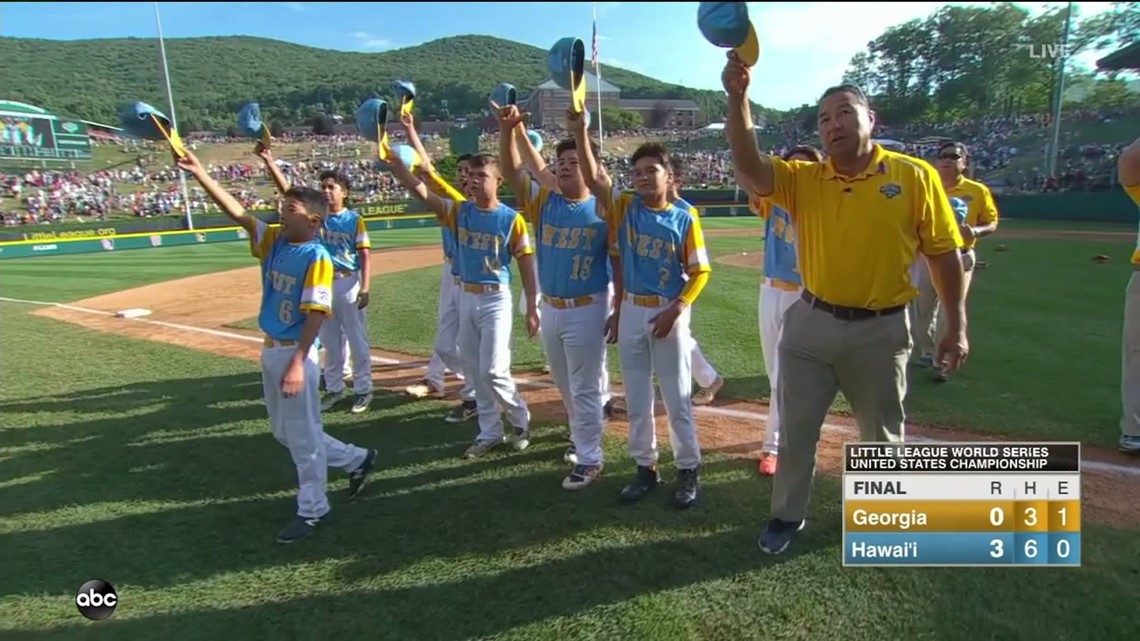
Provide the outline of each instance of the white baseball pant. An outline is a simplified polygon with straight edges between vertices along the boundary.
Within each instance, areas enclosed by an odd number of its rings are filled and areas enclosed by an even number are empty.
[[[465,377],[473,382],[478,411],[479,442],[499,442],[504,435],[502,416],[503,409],[515,428],[529,429],[529,411],[517,388],[511,374],[512,293],[507,285],[500,285],[498,289],[479,293],[461,290],[459,310],[459,346]]]
[[[544,296],[541,304],[543,323],[542,341],[553,378],[560,392],[568,415],[570,434],[579,463],[585,465],[599,465],[604,461],[601,446],[603,426],[604,384],[609,382],[604,376],[606,345],[603,329],[609,311],[607,296],[603,293],[591,297],[580,305],[564,306],[556,305],[552,301],[569,302],[562,299],[549,299]]]
[[[714,383],[718,375],[715,369],[704,356],[695,338],[692,342],[692,352],[691,356],[692,366],[692,378],[700,388],[708,388]]]
[[[627,294],[621,308],[618,343],[629,425],[629,449],[631,456],[639,466],[654,466],[658,460],[657,440],[655,431],[653,377],[655,373],[668,416],[670,441],[677,469],[696,469],[702,461],[692,409],[692,342],[690,325],[691,309],[687,308],[679,315],[670,334],[663,338],[655,338],[650,320],[666,308],[671,302],[661,297],[642,297],[658,299],[653,307],[634,304],[631,295]]]
[[[459,319],[460,287],[456,277],[452,275],[449,263],[445,261],[441,274],[437,321],[437,330],[432,356],[427,369],[426,378],[440,389],[444,389],[444,374],[445,368],[463,377],[463,385],[459,395],[463,401],[475,401],[475,389],[471,377],[463,375],[463,363],[459,346]]]
[[[345,348],[346,342],[352,359],[353,391],[357,396],[373,392],[370,346],[366,331],[366,311],[358,308],[356,302],[360,287],[358,271],[345,276],[337,276],[333,283],[332,317],[325,320],[320,329],[320,340],[326,349],[324,368],[324,379],[326,391],[336,393],[345,389],[344,376],[346,359]]]
[[[912,354],[918,357],[934,357],[936,344],[941,339],[940,329],[946,326],[945,312],[935,290],[927,261],[921,255],[912,267],[912,281],[918,289],[918,295],[907,308],[911,318],[911,333],[914,346]],[[971,284],[976,256],[974,250],[962,254],[963,272],[963,297],[967,295]]]
[[[351,471],[359,467],[367,457],[367,450],[353,445],[344,443],[324,433],[320,407],[318,350],[313,346],[304,360],[304,387],[300,393],[291,397],[285,397],[281,388],[281,382],[289,363],[296,351],[296,346],[263,347],[261,355],[261,363],[264,397],[272,433],[275,439],[288,449],[296,467],[298,480],[297,515],[307,518],[320,518],[330,511],[327,496],[327,468],[331,467]]]
[[[792,290],[774,285],[771,279],[765,278],[761,285],[758,306],[759,327],[764,364],[770,387],[770,397],[768,419],[762,449],[764,453],[778,454],[780,438],[780,419],[778,399],[779,375],[779,344],[783,331],[783,319],[788,308],[801,297],[801,289]]]

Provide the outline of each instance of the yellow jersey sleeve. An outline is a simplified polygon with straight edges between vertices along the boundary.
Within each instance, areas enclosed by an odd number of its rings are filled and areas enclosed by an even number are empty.
[[[356,236],[356,249],[370,249],[371,247],[370,237],[363,216],[358,216],[355,234]]]
[[[939,176],[930,165],[924,163],[916,165],[917,171],[914,175],[914,186],[915,210],[918,216],[917,225],[919,240],[919,251],[927,256],[937,256],[962,248],[963,242],[957,220]]]
[[[521,210],[527,222],[537,226],[540,212],[547,202],[551,194],[551,192],[534,181],[529,181],[528,193],[520,196],[520,203]]]
[[[699,217],[694,216],[682,246],[682,251],[685,271],[690,275],[705,272],[711,272],[711,267]]]
[[[327,253],[322,252],[311,262],[305,276],[299,308],[303,311],[310,312],[320,312],[326,314],[331,314],[331,307],[333,280],[333,265]]]
[[[620,258],[618,251],[619,230],[624,222],[626,214],[634,198],[634,194],[626,194],[615,188],[602,205],[607,223],[608,231],[610,252],[611,256]]]
[[[433,169],[429,173],[429,180],[427,183],[428,188],[442,198],[457,201],[462,201],[466,199],[464,195],[457,190]]]
[[[521,213],[516,215],[511,228],[511,252],[517,258],[532,254],[534,250],[530,242],[527,225],[524,217]]]
[[[1127,195],[1138,205],[1140,205],[1140,183],[1134,185],[1125,185],[1124,189]]]
[[[263,262],[268,258],[270,249],[276,240],[280,229],[280,225],[270,225],[259,218],[255,218],[255,226],[254,233],[249,237],[251,255]]]

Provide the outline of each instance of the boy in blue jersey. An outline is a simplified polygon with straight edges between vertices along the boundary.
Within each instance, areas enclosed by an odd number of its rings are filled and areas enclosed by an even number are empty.
[[[692,341],[692,377],[698,388],[692,398],[692,403],[699,406],[711,404],[724,384],[724,379],[715,369],[703,354],[698,343],[694,337]],[[678,206],[691,211],[694,217],[699,215],[695,207],[681,197],[681,190],[683,186],[684,164],[680,158],[672,157],[673,175],[669,191],[669,200]]]
[[[589,486],[603,469],[602,438],[604,415],[606,337],[604,331],[610,308],[608,226],[594,196],[590,193],[580,172],[575,139],[565,140],[556,145],[556,174],[546,169],[541,157],[525,162],[521,154],[539,156],[529,141],[517,107],[512,105],[500,109],[500,166],[535,232],[540,301],[541,336],[550,370],[566,407],[572,444],[573,467],[562,483],[564,489],[577,490]],[[525,165],[533,165],[534,181],[528,174]]]
[[[325,349],[324,381],[327,394],[322,403],[322,411],[328,411],[347,397],[344,372],[350,371],[346,364],[351,354],[354,396],[353,413],[366,411],[373,397],[371,370],[370,345],[367,335],[365,309],[368,305],[371,273],[370,256],[370,240],[362,215],[344,207],[350,187],[347,177],[337,171],[323,171],[318,178],[329,205],[329,214],[325,217],[324,226],[318,237],[328,251],[334,266],[333,314],[322,326],[320,340]],[[289,191],[290,184],[276,163],[271,151],[258,142],[254,152],[261,158],[279,193],[283,195]]]
[[[616,330],[629,420],[629,451],[639,467],[635,478],[620,492],[622,501],[639,501],[662,482],[657,469],[658,452],[655,428],[653,378],[656,374],[669,419],[669,434],[679,478],[672,499],[678,508],[688,508],[698,501],[700,452],[692,406],[690,308],[707,282],[711,270],[698,216],[668,200],[672,171],[668,150],[656,143],[644,143],[632,154],[634,194],[622,194],[599,169],[589,144],[584,119],[571,112],[568,117],[575,136],[583,178],[605,208],[610,230],[611,254],[615,259],[614,279],[616,311],[607,324],[610,331]]]
[[[750,209],[765,220],[763,276],[758,299],[758,313],[762,352],[770,389],[769,414],[758,465],[758,472],[764,476],[774,476],[777,469],[781,426],[779,403],[779,345],[783,330],[783,318],[789,307],[801,298],[802,280],[798,269],[794,227],[790,213],[764,199],[755,199],[750,205]],[[785,153],[784,159],[790,161],[823,162],[823,154],[812,146],[796,146]]]
[[[350,187],[347,177],[338,171],[324,171],[319,176],[321,188],[329,204],[329,211],[319,238],[329,253],[334,267],[333,302],[333,316],[322,325],[320,338],[326,349],[324,372],[326,394],[321,410],[329,410],[348,397],[342,372],[347,358],[343,348],[347,344],[352,363],[354,401],[350,411],[357,413],[366,411],[373,397],[371,370],[370,343],[368,338],[365,309],[369,303],[370,277],[370,240],[363,218],[358,212],[345,208],[345,200]]]
[[[467,200],[461,202],[437,196],[405,166],[395,153],[390,163],[397,179],[435,214],[441,225],[450,229],[456,236],[456,259],[461,282],[459,341],[464,373],[474,379],[480,433],[464,453],[465,458],[476,458],[508,440],[520,451],[530,446],[530,413],[512,378],[510,345],[513,299],[510,289],[510,260],[517,259],[527,298],[527,332],[533,339],[538,327],[534,256],[523,216],[499,201],[497,193],[503,179],[495,158],[487,154],[477,154],[470,160],[466,187]],[[504,434],[503,409],[514,429],[510,437]]]
[[[441,242],[445,260],[441,273],[440,290],[437,311],[437,328],[432,357],[429,362],[425,378],[405,391],[411,395],[418,397],[433,396],[442,399],[445,395],[444,378],[445,370],[449,369],[464,381],[460,392],[461,403],[444,418],[447,423],[460,423],[477,416],[474,385],[471,378],[462,375],[462,359],[458,343],[459,319],[459,275],[455,260],[456,238],[449,228],[441,227]],[[430,156],[424,147],[415,127],[413,114],[409,113],[400,116],[408,141],[420,158],[420,175],[430,190],[441,197],[456,200],[466,199],[463,193],[472,154],[462,154],[457,158],[456,173],[459,190],[449,184],[434,170]]]
[[[279,209],[280,225],[270,225],[246,212],[240,203],[214,181],[192,153],[184,157],[175,159],[177,166],[193,176],[229,218],[248,232],[252,255],[260,260],[263,290],[258,321],[265,335],[261,363],[264,396],[273,436],[288,449],[298,472],[297,515],[278,533],[278,542],[289,543],[309,536],[330,511],[327,495],[327,466],[349,471],[349,498],[357,497],[373,469],[376,453],[332,438],[323,432],[318,385],[320,372],[316,344],[323,320],[333,312],[333,264],[326,248],[316,239],[328,210],[328,201],[320,191],[296,187],[286,191]]]

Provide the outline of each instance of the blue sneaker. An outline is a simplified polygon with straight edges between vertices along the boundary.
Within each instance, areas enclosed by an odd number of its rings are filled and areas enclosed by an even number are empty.
[[[323,522],[323,517],[302,517],[298,515],[293,518],[277,535],[277,542],[287,544],[306,538],[311,535],[319,524]]]
[[[795,522],[784,521],[779,519],[771,519],[760,535],[758,543],[761,550],[767,554],[778,555],[786,551],[796,533],[803,530],[806,524],[806,520]]]

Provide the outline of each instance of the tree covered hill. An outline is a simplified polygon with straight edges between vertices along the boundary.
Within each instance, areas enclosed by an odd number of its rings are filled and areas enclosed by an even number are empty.
[[[454,116],[474,114],[485,108],[487,95],[498,82],[509,82],[525,92],[548,79],[547,50],[494,37],[469,35],[439,39],[422,45],[380,53],[355,53],[319,49],[267,39],[240,36],[166,39],[166,47],[180,130],[223,129],[233,124],[235,111],[246,101],[257,100],[270,121],[286,124],[307,124],[319,113],[349,116],[363,100],[375,96],[389,97],[393,79],[409,79],[416,83],[418,112],[429,119],[448,113]],[[113,124],[122,105],[138,99],[162,108],[166,103],[158,39],[109,39],[66,41],[0,38],[0,98],[27,102],[60,114]],[[624,98],[693,99],[713,119],[723,116],[726,104],[723,92],[691,89],[621,69],[602,66],[602,77],[620,87]]]

